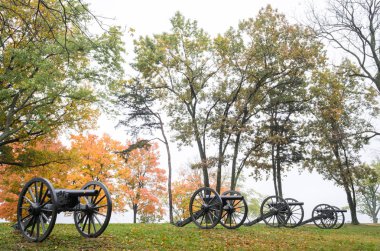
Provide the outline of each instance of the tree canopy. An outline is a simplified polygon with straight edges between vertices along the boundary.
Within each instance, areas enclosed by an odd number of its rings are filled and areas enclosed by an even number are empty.
[[[0,1],[0,144],[0,164],[24,165],[12,156],[4,153],[10,153],[9,144],[16,143],[26,143],[46,134],[56,135],[64,129],[77,129],[81,131],[92,126],[98,113],[93,104],[98,102],[105,98],[110,91],[117,89],[122,79],[123,70],[122,63],[123,44],[121,40],[121,33],[117,27],[113,27],[99,34],[91,34],[88,28],[87,22],[97,20],[88,9],[86,4],[79,1],[52,1],[46,0],[30,1]]]

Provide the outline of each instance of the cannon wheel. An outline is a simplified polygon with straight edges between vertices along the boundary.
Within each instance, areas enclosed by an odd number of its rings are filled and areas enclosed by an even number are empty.
[[[314,224],[318,227],[322,229],[329,229],[333,228],[336,224],[337,220],[337,213],[336,213],[334,208],[327,204],[319,204],[313,209],[312,214],[312,218],[318,217],[324,213],[320,211],[325,211],[329,212],[327,216],[319,219],[313,219]]]
[[[246,202],[244,198],[241,200],[226,200],[226,205],[223,205],[223,211],[220,223],[222,226],[228,229],[235,229],[241,226],[244,222],[247,216],[248,212],[248,207]],[[229,196],[241,196],[241,193],[238,192],[233,190],[231,190],[223,193],[222,195]]]
[[[97,237],[103,233],[107,227],[110,220],[111,215],[112,211],[112,203],[110,194],[106,186],[100,182],[96,181],[90,181],[81,188],[84,190],[97,190],[100,192],[96,195],[92,196],[80,196],[80,206],[87,208],[80,211],[74,211],[74,219],[75,225],[79,233],[84,237],[93,238]]]
[[[20,231],[27,240],[35,242],[41,242],[49,236],[55,224],[57,213],[56,204],[57,200],[54,188],[48,180],[37,177],[27,182],[23,188],[19,196],[17,211],[17,221]]]
[[[289,205],[289,203],[295,202],[299,202],[295,199],[291,198],[287,198],[284,200],[288,203],[290,211],[290,215],[289,219],[285,225],[283,226],[289,228],[294,228],[298,226],[302,223],[304,216],[304,210],[302,205]]]
[[[221,218],[222,210],[222,201],[220,197],[216,191],[212,189],[207,187],[203,187],[194,192],[191,198],[189,207],[190,215],[193,221],[199,228],[206,229],[210,229],[215,227],[219,222]]]
[[[344,225],[345,221],[345,216],[343,212],[336,212],[337,216],[337,221],[334,227],[332,228],[337,229],[338,229],[342,227]],[[339,210],[341,210],[338,207],[334,206],[333,207],[334,209]]]
[[[290,215],[290,209],[288,205],[284,199],[277,196],[270,196],[265,199],[261,205],[260,212],[264,222],[269,226],[274,227],[280,227],[285,225],[289,219]],[[277,210],[277,213],[267,217],[265,217],[266,214],[270,214],[272,212],[276,212]]]

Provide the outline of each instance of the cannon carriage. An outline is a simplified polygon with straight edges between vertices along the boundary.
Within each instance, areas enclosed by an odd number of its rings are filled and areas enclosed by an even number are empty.
[[[320,204],[314,207],[312,211],[312,217],[308,219],[303,221],[304,216],[303,203],[301,204],[293,203],[290,207],[290,216],[289,220],[284,227],[290,227],[292,228],[304,225],[309,223],[313,223],[318,227],[322,229],[338,229],[342,227],[345,222],[345,218],[344,214],[348,210],[342,210],[337,207],[326,204]]]
[[[43,178],[34,178],[25,184],[20,194],[17,209],[17,227],[28,241],[41,242],[49,236],[54,227],[56,221],[57,215],[62,212],[73,212],[75,227],[82,236],[90,238],[97,237],[103,233],[107,227],[112,213],[112,203],[110,194],[106,186],[100,182],[96,181],[91,181],[85,184],[80,190],[60,189],[54,189],[53,185],[47,180]]]
[[[227,191],[220,195],[214,190],[205,186],[195,191],[190,200],[189,209],[190,217],[178,222],[174,225],[182,227],[192,222],[201,229],[210,229],[219,224],[228,229],[235,229],[243,225],[248,215],[248,208],[246,200],[242,194],[234,190]],[[251,222],[244,224],[249,226],[257,223],[263,221],[270,226],[282,226],[286,224],[290,213],[288,204],[282,199],[276,196],[270,196],[263,201],[260,210],[261,216]]]
[[[190,217],[178,222],[174,225],[182,227],[192,222],[201,229],[209,229],[214,228],[217,224],[221,224],[224,228],[234,229],[243,225],[250,226],[263,222],[268,226],[273,227],[280,227],[293,228],[313,222],[318,227],[324,229],[338,229],[344,225],[345,218],[344,213],[348,211],[325,204],[319,204],[313,209],[311,218],[304,221],[304,211],[303,207],[304,203],[292,198],[283,198],[276,196],[270,196],[264,199],[260,207],[260,216],[253,220],[246,222],[248,211],[247,203],[243,195],[236,191],[229,190],[220,195],[214,190],[205,186],[195,191],[190,200],[189,209]]]
[[[227,191],[220,195],[214,190],[207,187],[203,187],[194,192],[190,200],[189,208],[190,216],[182,221],[178,221],[175,225],[179,227],[182,227],[192,222],[200,228],[203,229],[210,229],[215,227],[219,223],[224,227],[228,229],[234,229],[240,227],[244,222],[248,213],[248,207],[243,195],[236,191],[231,190]]]

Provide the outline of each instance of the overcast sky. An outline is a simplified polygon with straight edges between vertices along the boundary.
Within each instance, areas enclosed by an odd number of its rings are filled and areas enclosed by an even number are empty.
[[[155,1],[139,0],[135,1],[111,0],[92,0],[90,7],[95,14],[112,18],[109,22],[123,27],[135,29],[135,36],[150,35],[170,30],[170,19],[176,11],[180,11],[185,17],[197,20],[200,27],[204,28],[209,34],[214,35],[225,32],[230,26],[236,26],[240,20],[256,16],[260,8],[270,4],[286,15],[290,22],[303,21],[307,7],[306,1],[290,0],[274,0],[270,1],[246,0],[223,1],[219,0],[165,0]],[[319,174],[304,172],[300,174],[297,169],[287,174],[283,182],[283,189],[286,197],[291,197],[305,202],[305,218],[309,218],[315,205],[323,202],[341,207],[347,205],[345,194],[342,188],[335,187],[332,182],[323,180]],[[95,132],[98,134],[107,133],[116,139],[125,141],[127,137],[124,129],[115,129],[118,120],[102,116],[99,121],[99,129]],[[173,154],[173,165],[175,169],[183,168],[189,163],[197,159],[198,153],[189,147],[178,152],[176,144],[172,144]],[[274,194],[272,180],[257,182],[247,176],[244,189],[254,189],[262,194],[269,195]],[[379,153],[378,144],[371,144],[364,153],[366,160],[374,159]],[[132,38],[127,33],[124,37],[128,54],[127,60],[133,58]],[[111,221],[115,222],[131,222],[133,217],[129,213],[122,217],[116,214]],[[161,166],[166,169],[165,150],[161,146]],[[313,1],[314,6],[323,7],[324,1]],[[368,217],[360,215],[359,220],[363,222],[368,222]],[[346,218],[350,218],[348,213]]]

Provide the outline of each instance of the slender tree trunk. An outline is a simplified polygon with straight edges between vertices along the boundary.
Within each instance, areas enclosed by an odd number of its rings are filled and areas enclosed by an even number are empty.
[[[277,172],[276,170],[277,176],[277,182],[278,196],[282,198],[283,198],[282,188],[281,171],[280,153],[280,147],[277,143],[276,150],[276,164]]]
[[[197,145],[201,160],[203,174],[204,182],[204,186],[206,187],[210,187],[209,180],[207,165],[207,161],[206,152],[205,148],[206,146],[202,144],[201,136],[199,132],[198,125],[196,119],[195,111],[195,107],[192,107],[188,104],[186,104],[187,109],[189,113],[191,116],[192,121],[192,125],[194,132],[194,134]]]
[[[358,226],[359,222],[357,218],[356,203],[356,201],[354,201],[350,190],[348,186],[346,185],[344,185],[345,191],[347,196],[347,200],[349,205],[351,216],[352,221],[351,223]]]
[[[346,170],[345,170],[347,178],[344,179],[345,183],[345,192],[346,190],[348,200],[350,200],[349,203],[351,214],[352,220],[352,224],[356,225],[360,224],[357,218],[357,213],[356,209],[357,207],[356,198],[356,194],[353,179],[353,175],[351,171],[349,166],[349,162],[347,154],[345,147],[343,143],[341,143],[341,146],[343,150]],[[342,166],[341,171],[343,168]]]
[[[219,152],[219,156],[217,168],[216,188],[217,193],[219,193],[220,195],[221,189],[221,181],[222,165],[222,159],[221,159],[222,157]]]
[[[236,185],[237,181],[235,178],[236,174],[236,170],[237,160],[239,148],[240,142],[241,132],[237,132],[239,133],[237,134],[234,146],[234,151],[232,164],[231,175],[231,183],[230,188],[231,190],[235,190],[236,189]]]
[[[169,213],[170,223],[174,223],[173,216],[173,211],[172,194],[171,184],[172,176],[172,168],[171,159],[171,155],[168,142],[167,144],[166,142],[167,157],[168,159],[168,191],[169,209]]]
[[[357,216],[356,205],[355,190],[351,191],[349,186],[353,187],[353,184],[348,181],[346,176],[348,176],[344,170],[339,151],[339,146],[343,146],[345,145],[341,142],[340,141],[340,145],[335,142],[339,142],[339,140],[334,140],[336,141],[332,144],[334,149],[333,150],[335,156],[339,166],[338,165],[340,172],[340,177],[342,180],[343,186],[345,190],[347,198],[347,201],[349,205],[352,223],[354,225],[358,225],[359,223]],[[346,171],[349,170],[348,162],[348,158],[345,154],[345,164],[347,169]],[[339,130],[335,129],[336,135],[339,135]],[[350,174],[349,171],[348,174]]]
[[[171,154],[168,140],[167,139],[164,129],[162,119],[161,121],[161,117],[157,117],[159,118],[161,132],[166,149],[167,154],[168,168],[168,192],[169,212],[169,217],[170,223],[174,224],[173,215],[172,194],[171,184],[172,176],[172,171]]]
[[[219,160],[218,162],[217,171],[217,176],[216,180],[217,178],[216,182],[217,182],[216,186],[216,190],[219,195],[221,192],[221,179],[222,167],[222,163],[220,162],[223,162]]]
[[[195,136],[201,160],[202,164],[202,168],[204,181],[204,186],[206,187],[210,187],[209,180],[207,165],[207,159],[205,150],[205,146],[202,145],[202,142],[198,131],[196,131]]]
[[[275,195],[278,196],[277,181],[276,168],[276,164],[274,152],[274,144],[272,144],[271,150],[272,164],[273,180],[275,192]]]
[[[375,84],[379,92],[380,92],[380,68],[378,68],[378,71],[375,78]]]
[[[137,223],[137,211],[138,207],[137,204],[133,204],[133,215],[134,219],[133,217],[133,223]]]
[[[221,180],[222,166],[224,157],[223,150],[224,132],[224,126],[222,125],[220,129],[219,135],[219,139],[218,158],[217,173],[216,186],[216,190],[220,195],[221,189]]]

